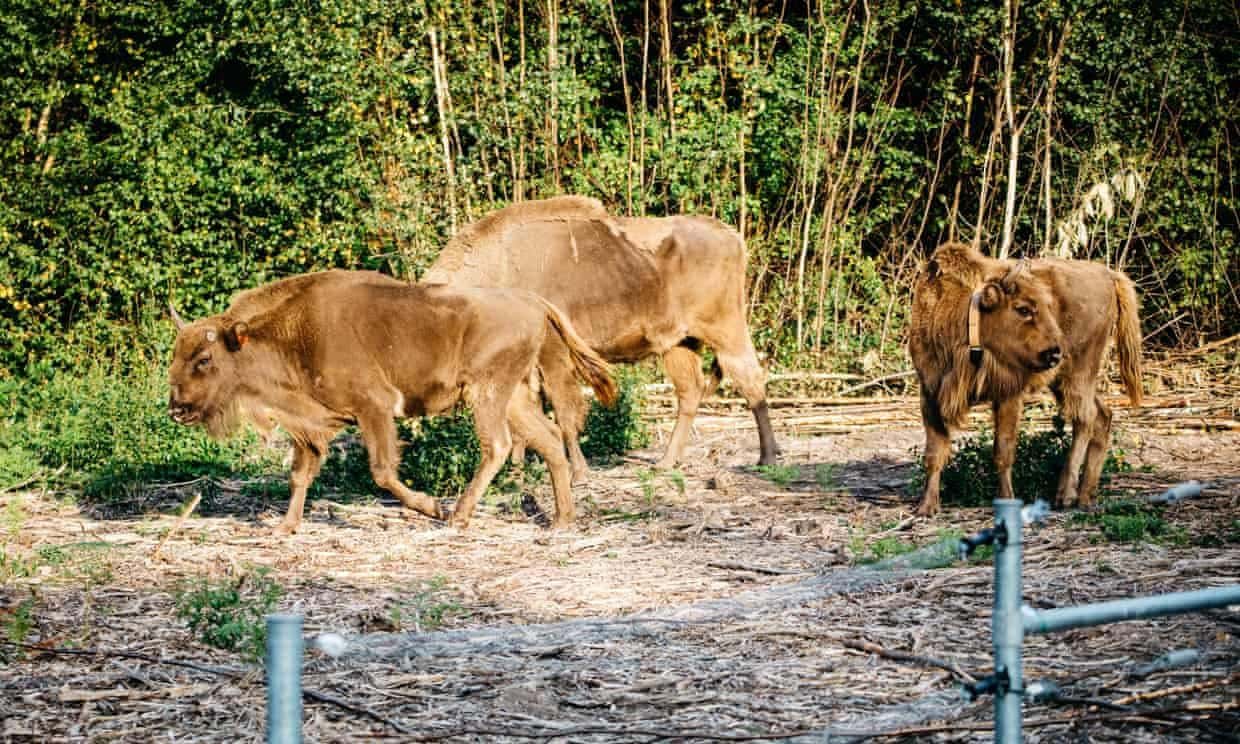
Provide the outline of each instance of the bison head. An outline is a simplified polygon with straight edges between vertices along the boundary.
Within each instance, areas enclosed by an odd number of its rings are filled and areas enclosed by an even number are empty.
[[[1063,334],[1058,323],[1056,301],[1050,289],[1029,270],[1026,261],[1020,261],[1003,275],[992,277],[978,290],[982,346],[1003,365],[1039,372],[1054,368],[1062,359]]]
[[[231,433],[239,423],[239,402],[236,396],[243,377],[238,366],[238,353],[246,342],[246,327],[244,322],[232,322],[218,316],[186,324],[172,311],[178,328],[169,375],[170,393],[168,408],[170,416],[178,423],[188,425],[201,424],[212,436],[221,437]]]

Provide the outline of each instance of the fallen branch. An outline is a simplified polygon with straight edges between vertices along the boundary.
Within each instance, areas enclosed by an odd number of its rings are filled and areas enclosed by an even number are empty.
[[[842,645],[848,648],[877,655],[890,660],[910,663],[921,666],[927,666],[941,669],[949,672],[958,680],[970,683],[976,682],[976,677],[960,668],[957,664],[932,657],[923,656],[885,648],[869,641],[845,639],[841,641]]]
[[[151,555],[152,560],[157,560],[163,547],[167,542],[179,529],[201,500],[201,493],[199,491],[182,511],[176,521],[155,547]]]

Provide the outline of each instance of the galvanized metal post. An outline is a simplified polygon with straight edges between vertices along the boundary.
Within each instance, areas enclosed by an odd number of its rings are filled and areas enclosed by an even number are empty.
[[[995,562],[995,596],[992,620],[992,640],[994,649],[995,675],[998,683],[995,700],[995,741],[999,744],[1017,744],[1021,742],[1023,685],[1022,654],[1024,627],[1021,614],[1022,596],[1022,535],[1021,500],[994,500],[996,519]]]
[[[267,616],[267,743],[272,744],[300,744],[302,725],[302,704],[301,673],[303,653],[302,615],[273,614]]]

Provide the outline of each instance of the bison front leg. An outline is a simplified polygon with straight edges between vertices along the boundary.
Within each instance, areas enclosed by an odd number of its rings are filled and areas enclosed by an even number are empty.
[[[446,513],[435,499],[424,493],[414,491],[401,482],[398,475],[399,453],[395,420],[389,411],[377,410],[358,416],[358,424],[367,448],[369,463],[372,476],[378,486],[390,492],[408,508],[440,520],[446,519]]]
[[[286,515],[273,531],[275,536],[283,536],[295,533],[299,528],[303,514],[305,501],[308,489],[318,475],[330,436],[316,441],[296,439],[293,445],[293,460],[290,481],[290,500]]]
[[[1089,427],[1088,444],[1084,460],[1084,468],[1078,494],[1080,506],[1084,508],[1093,505],[1095,491],[1099,482],[1109,443],[1113,416],[1111,410],[1098,398],[1094,397],[1095,415]],[[1076,443],[1076,429],[1074,424],[1074,450]]]
[[[1015,499],[1011,476],[1011,471],[1015,457],[1020,416],[1023,409],[1023,398],[1018,395],[1008,399],[994,403],[994,416],[995,434],[993,454],[999,485],[999,499]]]
[[[922,415],[926,440],[924,458],[924,467],[926,480],[921,500],[915,512],[917,516],[932,516],[940,510],[940,484],[942,471],[950,457],[951,451],[951,441],[950,432],[942,420],[936,405],[928,399],[923,390],[922,401]]]
[[[452,526],[463,529],[467,526],[478,501],[501,468],[511,449],[512,441],[506,418],[510,396],[493,395],[473,400],[473,415],[481,452],[481,462],[469,484],[457,503],[449,521]]]

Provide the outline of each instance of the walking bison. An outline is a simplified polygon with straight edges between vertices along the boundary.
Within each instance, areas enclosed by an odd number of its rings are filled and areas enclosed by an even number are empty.
[[[578,373],[605,403],[617,394],[606,363],[580,338],[560,309],[527,291],[410,285],[373,272],[327,271],[290,278],[239,294],[224,313],[188,323],[179,320],[170,373],[169,413],[178,423],[203,425],[212,436],[225,436],[245,417],[266,425],[276,422],[290,434],[293,444],[290,504],[276,534],[294,533],[300,524],[307,490],[317,475],[332,438],[346,424],[357,424],[364,439],[374,480],[411,509],[441,520],[449,516],[433,498],[406,487],[397,476],[398,452],[395,418],[438,414],[465,400],[471,406],[483,458],[449,520],[457,526],[466,527],[476,503],[508,455],[514,430],[543,456],[550,470],[556,503],[554,526],[563,528],[574,520],[569,467],[559,431],[525,391],[538,365],[564,376]]]
[[[517,287],[533,291],[563,308],[588,344],[611,362],[630,362],[654,355],[661,356],[678,398],[678,418],[660,467],[672,467],[680,460],[702,396],[713,391],[724,374],[734,380],[756,419],[760,443],[760,464],[774,463],[777,452],[765,395],[765,374],[758,361],[746,320],[745,285],[746,252],[743,240],[732,228],[705,217],[612,218],[597,200],[575,195],[515,204],[491,213],[463,230],[444,249],[422,281],[467,286]],[[577,441],[585,416],[585,403],[571,378],[544,378],[544,387],[560,418],[576,476],[584,476],[587,466]],[[716,360],[710,381],[704,377],[698,353],[705,347],[714,349]]]
[[[1121,375],[1132,406],[1141,405],[1141,341],[1138,301],[1133,283],[1123,274],[1096,263],[1071,260],[994,260],[965,244],[951,243],[939,247],[920,273],[914,289],[909,348],[920,383],[922,417],[926,435],[925,457],[926,485],[916,513],[930,516],[940,509],[940,475],[950,455],[951,431],[964,427],[970,406],[986,402],[992,403],[995,429],[994,459],[999,478],[999,498],[1013,498],[1011,473],[1024,395],[1049,384],[1064,419],[1073,422],[1072,444],[1058,483],[1056,505],[1091,504],[1108,447],[1113,414],[1095,390],[1106,346],[1115,328]]]

